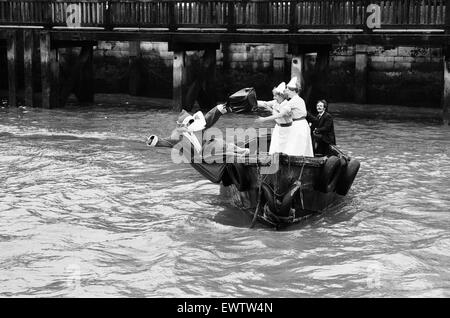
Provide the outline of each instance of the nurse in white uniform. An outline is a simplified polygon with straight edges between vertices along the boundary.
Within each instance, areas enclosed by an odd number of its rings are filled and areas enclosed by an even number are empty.
[[[258,107],[266,108],[272,112],[272,115],[267,117],[259,117],[256,122],[260,123],[274,120],[276,124],[273,130],[269,150],[269,154],[280,153],[286,153],[285,149],[287,145],[290,132],[290,128],[292,125],[292,120],[291,111],[289,107],[284,93],[286,85],[284,81],[273,90],[274,100],[266,102],[267,101],[258,101]]]
[[[310,128],[306,119],[307,112],[305,102],[298,94],[297,77],[293,77],[286,87],[285,93],[288,99],[287,106],[292,112],[292,118],[293,122],[290,128],[289,141],[287,142],[285,150],[288,155],[297,156],[305,156],[312,157],[314,156],[313,151]]]

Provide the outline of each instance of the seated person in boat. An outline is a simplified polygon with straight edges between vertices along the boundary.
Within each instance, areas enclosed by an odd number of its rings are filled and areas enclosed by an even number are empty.
[[[232,111],[224,104],[220,104],[213,108],[205,115],[200,111],[191,116],[187,111],[182,110],[178,118],[176,127],[169,138],[160,138],[155,135],[148,136],[147,145],[154,147],[173,147],[181,142],[184,148],[193,149],[195,154],[200,155],[210,154],[214,153],[217,154],[221,153],[225,154],[230,153],[240,156],[249,154],[249,149],[239,147],[231,143],[227,144],[222,139],[216,138],[211,138],[205,139],[203,133],[207,129],[213,126],[223,114]],[[190,158],[192,160],[192,153]]]
[[[330,145],[334,145],[336,144],[334,128],[333,118],[328,112],[328,104],[326,100],[319,100],[316,105],[318,115],[314,116],[308,113],[308,119],[311,123],[312,136],[314,144],[314,151],[316,154],[327,155],[330,153]]]
[[[286,107],[287,107],[291,110],[292,118],[292,127],[291,125],[287,145],[286,143],[285,153],[291,156],[305,156],[312,157],[314,156],[313,151],[310,128],[306,119],[307,113],[306,106],[304,100],[298,95],[299,89],[297,77],[293,77],[287,85],[286,84],[285,94],[288,100]]]
[[[260,123],[270,121],[275,121],[275,126],[272,133],[270,146],[269,149],[269,154],[280,153],[286,153],[285,149],[288,142],[289,135],[292,124],[292,117],[291,110],[288,106],[284,91],[286,86],[284,81],[275,88],[272,91],[274,99],[271,101],[258,101],[258,107],[264,108],[271,111],[273,115],[266,117],[258,117],[254,122]]]

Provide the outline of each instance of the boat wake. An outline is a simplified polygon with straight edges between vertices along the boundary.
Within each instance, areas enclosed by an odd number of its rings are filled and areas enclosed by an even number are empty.
[[[13,138],[18,139],[41,140],[71,141],[74,140],[98,142],[125,143],[131,143],[142,144],[144,148],[146,139],[144,136],[140,137],[121,137],[115,134],[92,132],[56,132],[44,129],[27,129],[23,130],[19,129],[5,129],[5,126],[0,126],[0,138]]]

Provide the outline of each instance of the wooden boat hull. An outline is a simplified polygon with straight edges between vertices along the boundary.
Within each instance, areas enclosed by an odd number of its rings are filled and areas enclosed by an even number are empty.
[[[256,217],[259,222],[276,227],[281,227],[300,222],[313,215],[319,213],[331,205],[338,199],[339,195],[334,192],[330,193],[324,193],[312,190],[304,190],[303,195],[304,207],[299,204],[294,207],[295,213],[291,218],[274,218],[272,213],[268,213],[267,206],[263,206],[263,212],[255,216],[257,204],[257,198],[258,194],[256,190],[242,191],[238,191],[235,185],[225,186],[221,183],[220,188],[220,194],[233,206],[249,214],[252,218]]]
[[[239,190],[235,183],[227,185],[221,184],[221,194],[234,206],[248,213],[259,221],[263,223],[278,227],[299,222],[310,216],[323,210],[333,203],[339,196],[334,190],[327,192],[319,190],[320,179],[323,174],[323,170],[327,157],[315,158],[302,158],[298,157],[295,163],[291,163],[281,162],[278,171],[273,174],[261,175],[258,167],[244,166],[242,171],[245,171],[249,187],[245,190]],[[286,156],[285,159],[293,159]],[[335,173],[340,173],[340,171],[335,171]]]
[[[241,163],[237,162],[231,163],[193,164],[195,169],[211,181],[221,184],[221,194],[234,206],[250,214],[256,222],[256,220],[269,225],[279,227],[299,222],[310,216],[322,211],[333,203],[338,198],[347,193],[359,169],[359,162],[348,157],[335,147],[329,156],[314,157],[295,157],[277,153],[278,165],[277,170],[270,173],[263,173],[262,161],[252,162],[248,161]],[[273,162],[275,157],[270,157]],[[215,173],[220,170],[220,174]]]

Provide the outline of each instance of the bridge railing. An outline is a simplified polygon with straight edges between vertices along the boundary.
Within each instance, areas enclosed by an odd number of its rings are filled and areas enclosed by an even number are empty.
[[[51,17],[50,24],[54,26],[73,26],[96,27],[103,27],[106,22],[105,16],[106,14],[106,7],[107,2],[102,0],[57,0],[55,1],[49,1],[50,3],[48,7],[51,13]]]
[[[406,0],[396,1],[392,0],[388,1],[371,0],[370,3],[378,4],[381,9],[381,26],[385,28],[394,28],[398,27],[403,28],[432,28],[445,25],[446,7],[446,0]]]
[[[49,1],[31,0],[16,1],[12,1],[0,0],[0,24],[37,25],[42,25],[49,22],[50,13],[49,8]]]
[[[184,1],[176,0],[47,0],[0,0],[0,24],[25,25],[42,25],[48,27],[66,26],[71,27],[100,27],[110,29],[117,27],[166,28],[173,30],[184,28],[221,28],[230,31],[242,28],[259,29],[288,29],[293,32],[309,29],[365,29],[368,16],[372,13],[367,11],[368,5],[378,5],[380,16],[380,29],[402,28],[419,29],[446,28],[446,3],[450,7],[450,0],[301,0],[289,1],[259,0],[188,0]]]

